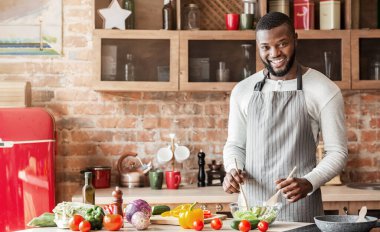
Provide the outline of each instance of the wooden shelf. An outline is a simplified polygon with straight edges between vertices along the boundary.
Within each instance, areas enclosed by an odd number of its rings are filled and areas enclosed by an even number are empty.
[[[369,66],[370,59],[375,55],[380,53],[380,30],[368,30],[351,30],[351,46],[352,68],[352,89],[380,89],[380,80],[369,80],[363,77],[367,71],[368,74]],[[362,51],[361,48],[365,49],[366,40],[368,42],[370,41],[366,39],[371,39],[371,43],[376,45],[374,46],[367,47],[365,51]]]
[[[99,29],[94,31],[94,49],[99,52],[95,52],[96,68],[92,86],[97,90],[103,91],[177,91],[178,87],[179,35],[178,31],[150,30],[127,30],[123,31],[119,30],[107,30]],[[114,54],[112,58],[115,69],[112,74],[113,80],[106,80],[104,72],[102,74],[102,60],[103,50],[107,45],[113,47]],[[135,57],[140,57],[135,63],[136,71],[136,77],[137,81],[126,81],[122,79],[125,74],[123,65],[126,53],[133,53]],[[158,81],[157,67],[162,66],[169,66],[168,80]],[[111,64],[103,64],[104,68]]]
[[[252,30],[245,31],[180,31],[180,90],[185,91],[231,91],[238,80],[229,82],[216,82],[213,74],[217,67],[216,62],[221,61],[226,62],[230,71],[230,78],[233,79],[233,74],[238,72],[237,68],[239,65],[239,57],[241,63],[241,56],[242,52],[238,46],[244,43],[249,43],[253,45],[254,53],[257,54],[255,43],[255,32]],[[190,52],[195,53],[202,54],[210,58],[210,79],[215,81],[203,82],[191,82],[189,75],[189,60],[191,56]],[[193,51],[197,49],[190,48],[190,43],[194,42],[198,41],[198,46],[200,51]],[[229,45],[225,44],[225,41],[228,41]],[[235,65],[232,64],[227,62],[234,62]],[[258,60],[256,56],[254,60]],[[220,54],[221,51],[225,54]]]

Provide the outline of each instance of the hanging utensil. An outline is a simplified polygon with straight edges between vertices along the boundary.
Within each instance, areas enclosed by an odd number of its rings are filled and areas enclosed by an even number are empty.
[[[358,222],[366,222],[367,220],[366,221],[365,217],[367,213],[367,208],[366,206],[362,206],[362,207],[359,212],[359,216],[357,220],[355,221]]]
[[[278,190],[272,197],[267,200],[265,205],[269,206],[273,206],[274,205],[278,202],[278,198],[280,194],[280,190]],[[295,166],[292,171],[291,171],[289,175],[286,179],[287,179],[291,178],[296,169],[296,166]]]
[[[240,190],[241,194],[242,193],[245,205],[245,208],[246,206],[248,211],[249,207],[247,199],[244,191],[241,184],[239,184]],[[238,167],[236,158],[234,159],[235,163],[235,168],[238,172]]]

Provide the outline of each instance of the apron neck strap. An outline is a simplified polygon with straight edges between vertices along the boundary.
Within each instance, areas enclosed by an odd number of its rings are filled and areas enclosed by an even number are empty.
[[[264,69],[263,74],[264,72],[264,76],[263,80],[260,81],[256,83],[256,85],[254,87],[254,91],[262,91],[263,88],[265,83],[266,79],[269,79],[270,77],[269,71],[266,69]],[[298,63],[297,65],[296,77],[297,79],[297,90],[302,90],[302,70],[300,65]]]

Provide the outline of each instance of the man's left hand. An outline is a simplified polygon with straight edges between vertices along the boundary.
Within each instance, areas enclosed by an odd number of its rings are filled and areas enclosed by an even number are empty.
[[[275,181],[277,190],[281,189],[282,194],[283,193],[284,197],[286,197],[289,202],[295,202],[307,196],[307,194],[313,190],[313,186],[312,185],[307,179],[303,178],[291,178],[287,179],[280,179]]]

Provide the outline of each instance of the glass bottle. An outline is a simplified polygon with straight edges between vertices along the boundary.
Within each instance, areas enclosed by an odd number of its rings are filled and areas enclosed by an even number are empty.
[[[241,73],[241,78],[244,79],[254,74],[254,66],[255,64],[253,54],[252,52],[253,46],[252,44],[242,44],[241,47],[242,47],[243,57],[243,65]]]
[[[125,21],[125,25],[126,29],[134,29],[135,27],[135,7],[134,0],[125,0],[124,3],[124,9],[131,11],[131,13],[127,18]]]
[[[228,82],[229,80],[229,70],[230,69],[226,68],[226,63],[224,62],[219,62],[219,67],[216,72],[216,80],[219,82]]]
[[[162,10],[163,22],[163,29],[166,30],[174,30],[174,22],[173,24],[174,18],[174,12],[173,7],[170,1],[171,0],[164,0],[164,6]]]
[[[133,55],[129,53],[128,52],[126,56],[125,73],[125,81],[135,81],[135,67],[133,57]]]
[[[373,59],[370,64],[370,80],[380,80],[380,55],[376,55]]]
[[[195,4],[187,4],[185,8],[185,20],[184,29],[187,30],[199,30],[200,28],[200,11],[197,5]]]
[[[85,184],[82,189],[83,203],[90,204],[95,204],[95,189],[93,185],[92,184],[92,172],[85,172]]]

